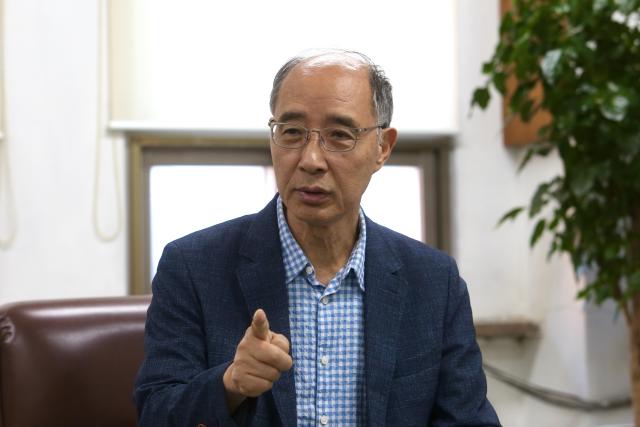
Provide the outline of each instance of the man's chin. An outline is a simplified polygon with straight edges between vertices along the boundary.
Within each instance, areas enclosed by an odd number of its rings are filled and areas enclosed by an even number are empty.
[[[336,216],[334,212],[333,215],[329,206],[313,205],[298,202],[294,202],[287,205],[286,215],[289,222],[292,220],[303,223],[310,226],[325,227],[332,224],[336,221]]]

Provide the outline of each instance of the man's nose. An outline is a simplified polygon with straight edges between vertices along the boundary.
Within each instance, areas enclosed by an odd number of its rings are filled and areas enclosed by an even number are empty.
[[[310,131],[307,137],[307,142],[301,149],[301,155],[299,163],[299,167],[309,173],[317,173],[326,170],[327,166],[325,156],[326,152],[322,146],[322,142],[320,133],[316,131]]]

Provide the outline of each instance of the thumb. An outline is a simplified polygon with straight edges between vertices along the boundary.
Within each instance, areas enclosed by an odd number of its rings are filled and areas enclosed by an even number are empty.
[[[270,341],[271,333],[269,329],[269,323],[266,314],[263,309],[258,309],[254,314],[251,326],[253,334],[258,338],[265,341]]]

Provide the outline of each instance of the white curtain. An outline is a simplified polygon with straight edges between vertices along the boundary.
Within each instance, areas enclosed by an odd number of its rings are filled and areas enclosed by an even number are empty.
[[[393,124],[404,131],[448,133],[456,130],[455,2],[433,0],[400,2],[374,0],[268,1],[160,0],[110,0],[110,118],[112,122],[141,123],[148,126],[243,130],[264,130],[269,117],[268,98],[273,77],[280,65],[292,56],[307,48],[344,48],[362,51],[385,69],[394,87],[396,109]]]

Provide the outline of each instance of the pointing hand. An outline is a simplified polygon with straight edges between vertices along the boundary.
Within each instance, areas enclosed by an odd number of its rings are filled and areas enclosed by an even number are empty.
[[[237,347],[234,359],[223,375],[223,381],[227,394],[229,408],[232,413],[246,397],[256,397],[271,389],[274,382],[278,380],[282,372],[288,371],[292,366],[293,362],[289,352],[290,344],[285,336],[272,332],[269,327],[269,323],[265,312],[259,308],[254,314],[252,322]]]

